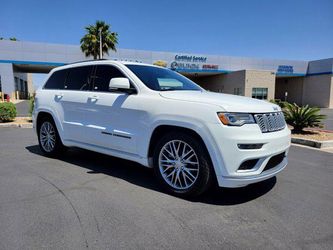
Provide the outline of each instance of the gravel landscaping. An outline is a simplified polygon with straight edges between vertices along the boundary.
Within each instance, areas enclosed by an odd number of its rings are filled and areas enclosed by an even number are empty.
[[[314,140],[323,141],[328,141],[333,140],[333,130],[332,132],[318,131],[313,131],[307,130],[303,133],[293,133],[292,136],[294,138],[298,138]]]

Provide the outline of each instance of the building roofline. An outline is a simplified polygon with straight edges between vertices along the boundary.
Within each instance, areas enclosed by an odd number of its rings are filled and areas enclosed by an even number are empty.
[[[279,60],[293,62],[304,62],[317,61],[329,59],[333,59],[331,58],[327,58],[312,60],[287,59],[280,58],[264,57],[259,57],[253,56],[255,57],[245,56],[235,56],[229,55],[215,54],[196,52],[191,52],[171,51],[150,50],[137,49],[121,48],[118,49],[123,50],[134,50],[140,52],[150,52],[157,53],[188,54],[198,55],[215,56],[227,57],[236,58],[243,58],[261,60]],[[80,45],[71,44],[55,43],[34,42],[28,41],[16,41],[4,40],[0,40],[0,43],[5,43],[10,44],[17,43],[25,44],[23,43],[29,44],[33,44],[43,46],[47,45],[52,46],[63,46],[74,47],[78,48]]]

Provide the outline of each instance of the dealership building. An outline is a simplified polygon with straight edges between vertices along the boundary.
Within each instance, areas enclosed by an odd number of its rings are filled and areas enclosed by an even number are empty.
[[[333,58],[311,61],[271,59],[261,59],[255,58],[197,54],[193,53],[144,51],[140,50],[118,49],[116,53],[112,51],[105,58],[122,61],[130,61],[154,64],[166,67],[176,71],[190,78],[207,90],[269,100],[274,99],[286,100],[301,105],[307,104],[327,108],[333,108]],[[55,67],[78,61],[90,60],[80,51],[80,46],[16,41],[2,41],[0,43],[0,92],[16,99],[25,99],[34,92],[30,73],[46,73]]]

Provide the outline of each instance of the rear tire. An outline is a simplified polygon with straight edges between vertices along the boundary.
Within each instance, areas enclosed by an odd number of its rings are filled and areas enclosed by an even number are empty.
[[[154,171],[160,184],[165,190],[174,195],[187,198],[197,196],[201,194],[209,188],[212,182],[212,177],[213,171],[210,163],[210,159],[204,145],[200,141],[185,133],[177,132],[171,132],[162,137],[158,142],[155,148],[153,156]]]
[[[39,145],[41,150],[46,156],[53,157],[58,155],[63,152],[64,152],[65,147],[62,143],[58,132],[55,124],[52,118],[48,117],[44,117],[39,123],[38,128],[37,134],[38,132],[38,137]]]

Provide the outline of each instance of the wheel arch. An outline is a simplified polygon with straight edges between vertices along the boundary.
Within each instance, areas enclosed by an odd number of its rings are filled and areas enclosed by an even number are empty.
[[[36,125],[37,131],[38,131],[41,124],[42,119],[45,118],[50,118],[55,122],[53,117],[51,113],[49,112],[44,111],[40,111],[37,115],[36,120]]]
[[[62,128],[55,117],[53,113],[47,110],[41,110],[37,113],[36,118],[36,132],[38,133],[39,128],[40,124],[40,123],[42,119],[47,117],[52,119],[55,124],[57,130],[60,138],[63,143],[62,134]]]
[[[195,138],[202,144],[203,148],[207,154],[213,173],[213,180],[217,183],[216,175],[216,171],[213,159],[208,147],[207,146],[201,135],[195,130],[191,128],[181,126],[173,125],[158,125],[153,131],[150,138],[148,150],[148,162],[150,167],[154,166],[153,165],[153,155],[155,146],[158,142],[159,139],[164,135],[171,132],[181,132],[191,136]]]
[[[148,153],[148,158],[149,158],[153,156],[154,147],[157,143],[159,139],[160,138],[164,135],[171,132],[182,132],[192,136],[199,140],[205,147],[206,151],[207,149],[207,148],[203,140],[199,134],[193,130],[188,128],[179,126],[171,125],[160,125],[156,127],[152,133],[150,139]]]

